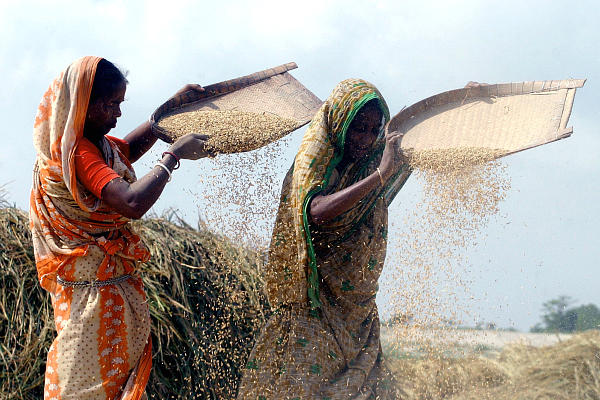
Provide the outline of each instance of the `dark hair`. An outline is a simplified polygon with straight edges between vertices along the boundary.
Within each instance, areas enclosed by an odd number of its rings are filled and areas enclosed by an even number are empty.
[[[383,117],[383,112],[380,107],[379,100],[377,99],[371,99],[361,106],[361,108],[357,111],[352,120],[351,123],[360,115],[358,114],[362,114],[370,110],[378,112],[381,116],[382,119]]]
[[[359,112],[363,110],[372,109],[376,110],[383,115],[383,113],[380,107],[379,100],[377,99],[372,99],[368,101],[357,111]]]
[[[113,94],[122,83],[127,84],[128,82],[124,73],[119,70],[113,63],[105,59],[101,59],[98,63],[90,96],[89,103],[93,103],[99,99],[107,97]]]

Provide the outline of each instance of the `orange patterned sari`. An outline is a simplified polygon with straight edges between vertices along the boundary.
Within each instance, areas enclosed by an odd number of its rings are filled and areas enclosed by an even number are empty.
[[[33,139],[37,153],[30,202],[30,221],[39,281],[42,287],[51,293],[57,336],[49,350],[45,375],[44,400],[73,399],[113,399],[130,400],[143,398],[151,367],[150,318],[142,281],[136,273],[136,267],[149,259],[149,252],[138,236],[131,231],[128,219],[111,210],[79,183],[75,172],[74,153],[82,136],[88,104],[97,65],[101,58],[85,57],[71,64],[51,85],[42,98],[34,124]],[[115,145],[105,139],[102,151],[109,166],[127,181],[132,182],[136,179],[132,166]]]

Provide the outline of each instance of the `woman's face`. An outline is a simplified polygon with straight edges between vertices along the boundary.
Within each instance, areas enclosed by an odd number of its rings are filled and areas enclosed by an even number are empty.
[[[379,135],[382,121],[382,112],[376,107],[368,106],[370,107],[363,107],[356,115],[347,130],[346,135],[344,154],[350,161],[356,161],[369,153],[373,144]]]
[[[105,135],[113,128],[116,127],[117,120],[121,115],[120,105],[124,100],[126,89],[126,84],[122,83],[113,93],[113,94],[103,98],[101,98],[88,106],[88,111],[86,121],[86,134],[93,134],[94,136]]]

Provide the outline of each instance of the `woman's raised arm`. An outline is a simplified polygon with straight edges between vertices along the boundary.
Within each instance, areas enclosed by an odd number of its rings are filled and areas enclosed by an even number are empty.
[[[180,159],[186,159],[195,160],[210,155],[204,147],[207,136],[196,134],[189,134],[180,139],[172,145],[150,172],[135,182],[130,184],[120,177],[112,180],[102,188],[102,200],[115,211],[128,218],[137,219],[141,218],[152,206],[156,202],[170,178],[172,172],[178,165]]]
[[[146,121],[129,133],[124,139],[129,145],[130,154],[129,161],[133,163],[143,156],[157,141],[157,137],[151,132],[151,125],[149,121]],[[193,90],[199,92],[204,92],[204,88],[202,86],[195,84],[188,84],[175,93],[171,98],[175,97],[187,91]]]
[[[362,200],[368,193],[384,185],[387,181],[396,171],[400,164],[399,157],[402,157],[401,152],[397,148],[404,134],[394,132],[386,135],[386,145],[378,170],[363,179],[344,189],[328,195],[318,195],[313,198],[309,206],[309,213],[312,221],[318,225],[327,222],[349,210]]]

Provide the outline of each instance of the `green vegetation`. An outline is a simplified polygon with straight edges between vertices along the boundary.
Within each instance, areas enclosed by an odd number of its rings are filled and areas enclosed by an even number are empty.
[[[570,333],[600,328],[600,309],[596,306],[592,304],[583,305],[576,307],[570,307],[575,301],[569,296],[563,296],[544,302],[542,309],[542,322],[537,324],[531,328],[531,332],[564,333]]]

